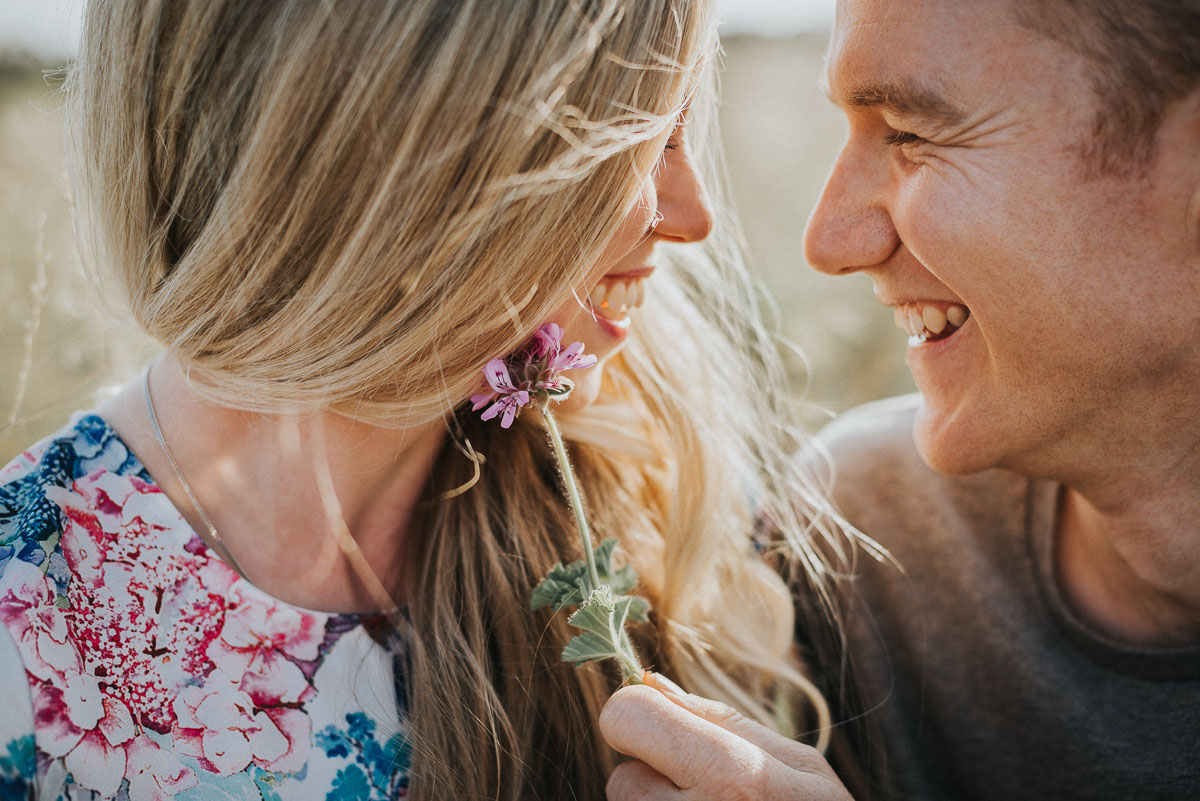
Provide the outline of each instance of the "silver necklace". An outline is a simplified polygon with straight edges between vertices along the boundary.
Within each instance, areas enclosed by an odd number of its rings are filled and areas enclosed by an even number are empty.
[[[203,536],[205,532],[197,532],[205,541],[239,576],[248,581],[248,577],[226,545],[209,517],[197,499],[176,460],[163,435],[158,421],[150,390],[150,367],[145,371],[143,384],[146,406],[157,440],[192,506],[207,528],[207,537]]]

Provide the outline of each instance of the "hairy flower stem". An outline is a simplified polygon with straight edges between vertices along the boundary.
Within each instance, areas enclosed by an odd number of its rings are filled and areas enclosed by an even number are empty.
[[[546,423],[549,438],[554,449],[568,497],[578,528],[587,566],[588,592],[597,589],[600,585],[592,540],[579,491],[561,433],[554,417],[548,407],[548,403],[540,403],[539,408]]]

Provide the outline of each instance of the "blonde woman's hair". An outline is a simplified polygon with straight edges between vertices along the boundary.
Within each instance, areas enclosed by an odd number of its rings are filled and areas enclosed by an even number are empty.
[[[593,724],[619,677],[602,664],[575,670],[557,657],[570,634],[563,616],[528,611],[531,589],[554,562],[578,558],[578,548],[543,434],[529,414],[508,432],[463,411],[487,358],[513,350],[584,284],[689,103],[691,136],[709,187],[717,187],[712,118],[714,25],[709,1],[687,0],[96,0],[88,9],[81,51],[69,84],[82,233],[88,262],[118,281],[138,322],[188,366],[198,388],[222,404],[261,411],[332,411],[397,428],[445,418],[450,431],[417,521],[402,653],[405,710],[412,731],[412,798],[599,799],[616,758]],[[649,664],[686,686],[777,726],[788,709],[802,710],[792,726],[813,736],[825,706],[793,655],[793,608],[787,587],[756,549],[752,535],[764,519],[797,550],[803,566],[820,579],[809,520],[821,520],[821,498],[789,475],[787,456],[794,445],[782,399],[783,377],[723,215],[705,244],[660,248],[663,263],[626,349],[606,365],[602,403],[564,419],[597,534],[616,537],[641,575],[655,614],[635,635]],[[471,480],[477,464],[463,455],[466,441],[487,458],[478,481],[467,493],[448,493]]]

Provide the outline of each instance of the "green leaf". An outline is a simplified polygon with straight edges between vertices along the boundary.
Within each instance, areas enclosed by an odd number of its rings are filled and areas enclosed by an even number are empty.
[[[563,651],[562,660],[574,662],[576,667],[587,662],[608,658],[620,658],[620,624],[617,619],[617,608],[611,591],[605,586],[593,591],[585,602],[567,619],[570,624],[584,630],[584,633],[573,638]]]
[[[600,545],[596,552],[597,571],[602,583],[611,587],[615,595],[627,594],[637,586],[639,579],[636,569],[628,565],[614,571],[613,560],[614,552],[617,542],[616,538],[606,538]]]
[[[622,659],[625,649],[624,626],[628,620],[645,620],[650,605],[644,599],[636,596],[614,596],[608,587],[601,587],[594,591],[589,597],[567,621],[574,626],[583,629],[584,633],[573,638],[564,649],[562,657],[564,661],[574,662],[577,667],[587,662],[608,658]]]
[[[536,587],[531,597],[531,609],[538,609],[544,606],[551,606],[556,612],[571,606],[578,606],[584,602],[586,582],[586,561],[580,560],[565,566],[560,562],[554,565],[546,576]],[[638,574],[632,566],[626,566],[614,571],[613,561],[617,538],[605,538],[595,550],[596,569],[601,583],[611,586],[614,594],[623,596],[638,585]]]
[[[606,637],[610,634],[615,611],[615,603],[611,590],[605,586],[593,591],[585,602],[567,619],[571,625]]]
[[[629,565],[614,571],[613,560],[617,539],[607,537],[595,551],[597,573],[602,585],[587,592],[588,583],[586,563],[581,560],[565,566],[558,562],[537,586],[531,598],[531,609],[551,606],[556,612],[571,606],[578,607],[567,621],[584,632],[572,638],[563,651],[562,658],[578,667],[588,662],[612,658],[619,661],[627,675],[639,673],[638,661],[624,628],[628,621],[647,621],[650,605],[644,598],[626,594],[638,585],[637,571]]]
[[[639,579],[636,569],[631,566],[625,566],[611,576],[611,581],[606,582],[613,590],[617,594],[627,594],[637,586]],[[601,573],[602,581],[605,573]]]
[[[545,606],[550,606],[557,612],[569,606],[576,606],[582,603],[584,599],[583,589],[586,572],[586,562],[578,561],[567,566],[557,563],[552,567],[548,574],[536,587],[531,597],[531,609],[535,610]]]
[[[587,602],[568,618],[570,625],[604,636],[618,636],[621,628],[628,620],[639,621],[646,621],[650,603],[638,596],[614,596],[608,587],[601,587],[590,596]]]
[[[564,649],[562,655],[562,661],[573,662],[576,668],[588,662],[601,660],[609,658],[620,659],[620,653],[608,639],[592,633],[588,632],[573,638]]]

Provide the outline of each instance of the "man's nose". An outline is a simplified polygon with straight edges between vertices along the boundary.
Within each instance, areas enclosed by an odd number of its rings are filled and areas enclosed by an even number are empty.
[[[659,236],[682,242],[694,242],[706,239],[713,227],[713,214],[705,188],[686,147],[667,152],[655,178],[655,187],[657,195],[657,207],[660,219],[653,231]]]
[[[889,179],[889,165],[880,155],[857,148],[852,141],[844,146],[826,182],[817,205],[809,218],[804,239],[805,256],[809,265],[818,271],[833,275],[849,274],[879,264],[887,259],[899,245],[900,240],[886,205],[886,190]]]

